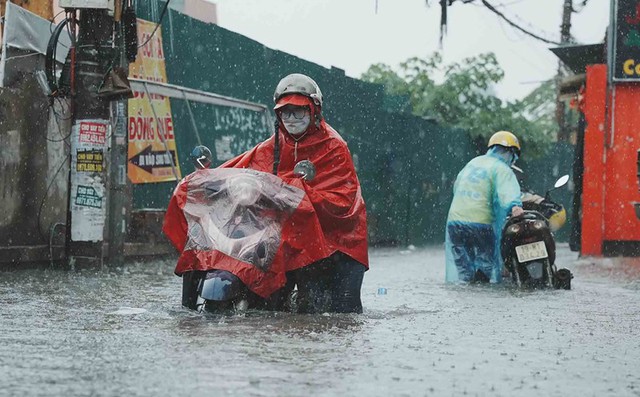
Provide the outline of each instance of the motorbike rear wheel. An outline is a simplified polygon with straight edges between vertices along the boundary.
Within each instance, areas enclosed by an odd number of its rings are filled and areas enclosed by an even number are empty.
[[[518,268],[518,262],[517,260],[514,256],[512,259],[512,267],[513,271],[512,276],[514,281],[515,281],[518,288],[522,288],[522,283]]]
[[[546,265],[548,282],[547,288],[553,288],[554,284],[553,279],[554,281],[554,274],[550,260],[547,257],[544,261]]]

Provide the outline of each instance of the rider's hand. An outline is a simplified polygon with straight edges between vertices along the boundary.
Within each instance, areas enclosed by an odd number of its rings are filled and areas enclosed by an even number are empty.
[[[514,206],[512,209],[511,214],[512,216],[516,217],[521,215],[524,214],[524,211],[522,207],[518,206]]]

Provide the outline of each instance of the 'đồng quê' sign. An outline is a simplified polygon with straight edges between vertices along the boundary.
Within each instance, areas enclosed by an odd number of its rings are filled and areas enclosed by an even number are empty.
[[[175,181],[180,180],[181,176],[178,160],[170,101],[168,97],[156,94],[150,94],[144,91],[134,91],[134,97],[128,100],[128,161],[127,174],[131,182],[135,184]],[[167,79],[161,32],[154,23],[138,19],[137,23],[138,35],[138,41],[145,44],[138,49],[138,55],[135,62],[130,65],[130,77],[149,81],[166,83]]]

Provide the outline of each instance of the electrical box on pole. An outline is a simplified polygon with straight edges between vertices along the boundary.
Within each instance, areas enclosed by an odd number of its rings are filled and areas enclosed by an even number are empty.
[[[67,8],[76,9],[106,9],[113,13],[114,7],[114,0],[59,0],[59,7],[67,9]]]

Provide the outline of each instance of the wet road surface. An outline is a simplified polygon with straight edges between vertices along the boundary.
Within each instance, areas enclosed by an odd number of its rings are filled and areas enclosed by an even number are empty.
[[[640,396],[640,259],[580,259],[565,246],[559,250],[557,265],[570,268],[575,274],[572,291],[541,291],[519,292],[506,287],[452,286],[444,284],[444,254],[441,247],[412,250],[382,249],[371,251],[371,269],[365,276],[363,291],[364,315],[295,315],[284,313],[249,313],[242,316],[216,316],[191,312],[180,307],[180,279],[174,276],[172,261],[161,261],[101,271],[26,270],[0,272],[0,395],[14,396],[344,396],[475,396]]]

